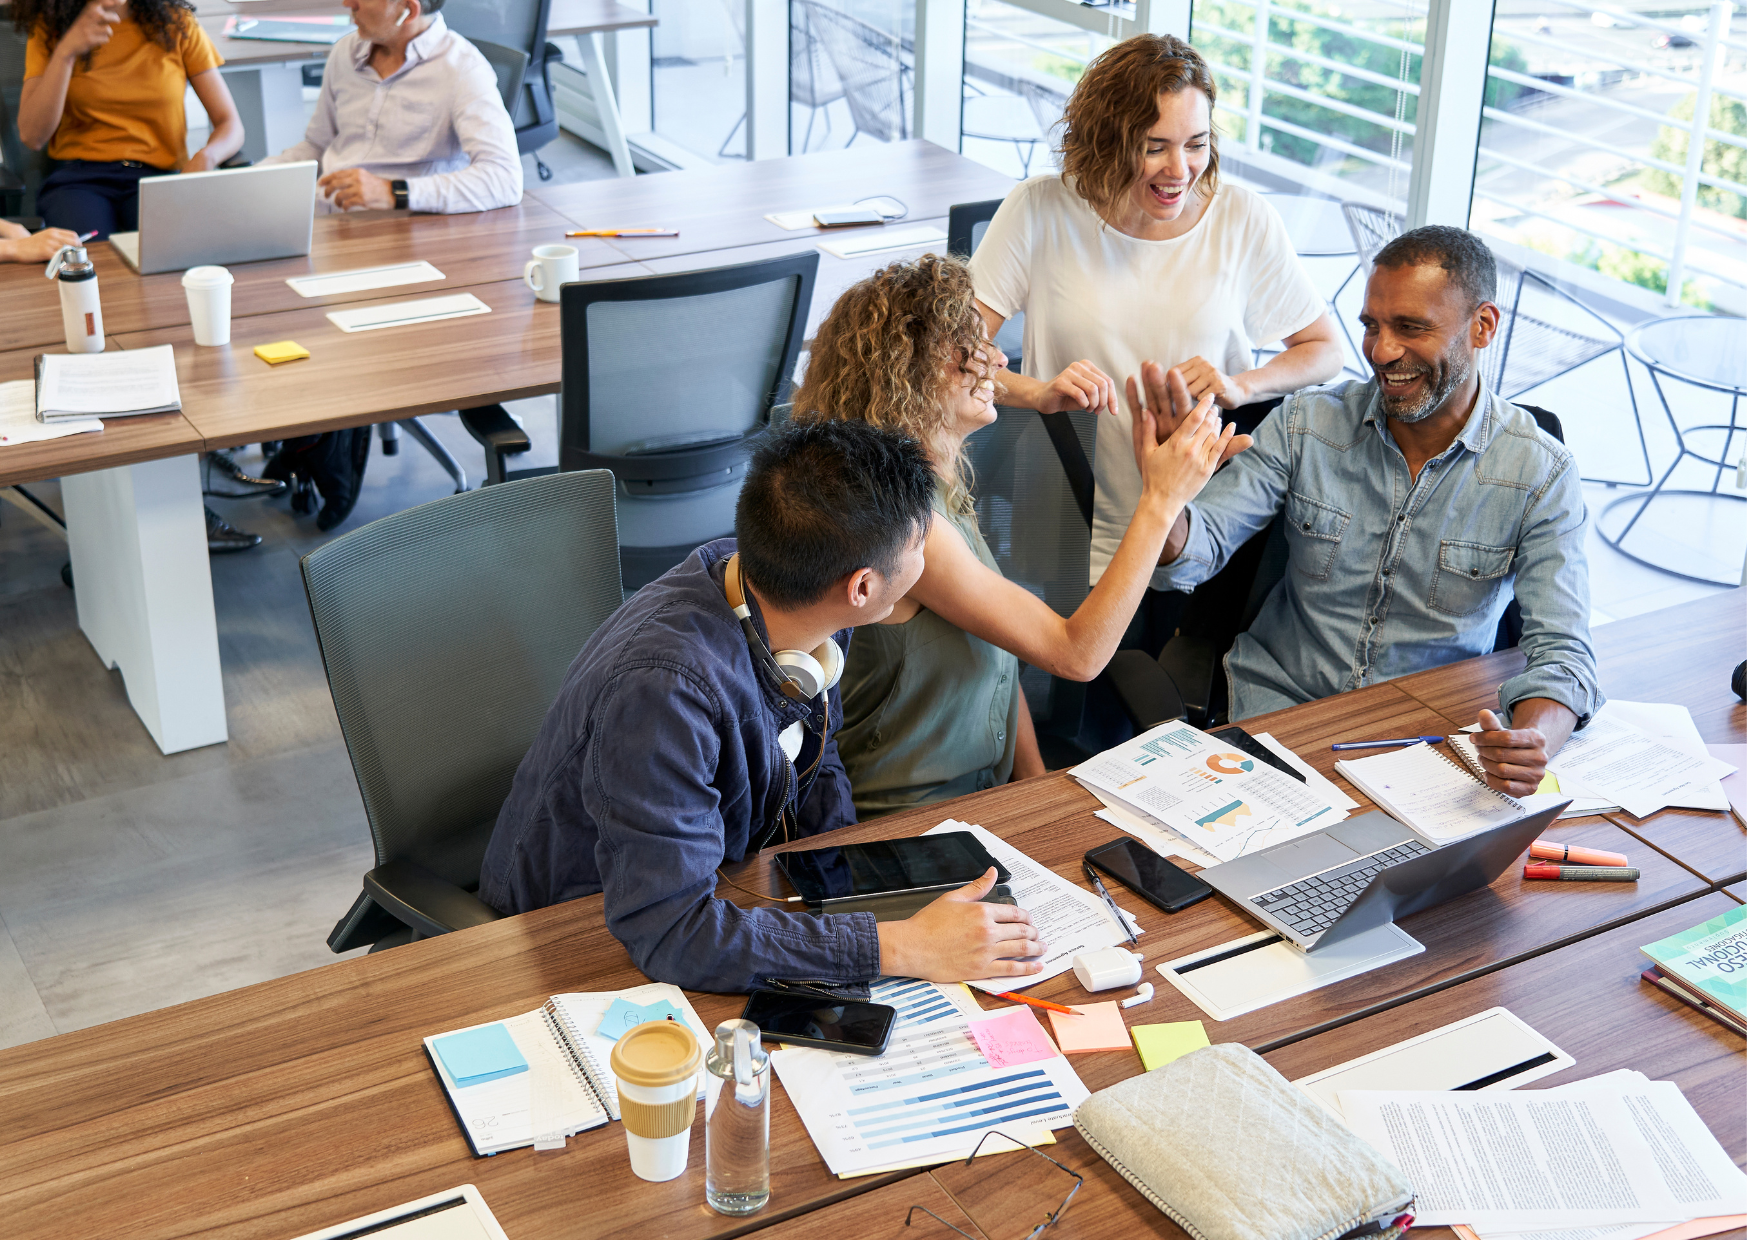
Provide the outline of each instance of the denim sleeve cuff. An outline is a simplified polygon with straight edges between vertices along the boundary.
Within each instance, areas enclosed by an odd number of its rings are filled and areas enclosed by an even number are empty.
[[[807,935],[809,942],[804,945],[798,935],[784,944],[786,959],[768,975],[769,979],[801,984],[830,985],[871,981],[880,976],[880,949],[876,919],[872,912],[818,915],[819,932]]]
[[[1207,579],[1216,556],[1205,518],[1201,514],[1197,505],[1192,503],[1185,507],[1188,529],[1184,546],[1178,557],[1168,564],[1160,566],[1154,573],[1150,584],[1156,589],[1189,589]]]
[[[1580,676],[1564,665],[1533,666],[1502,684],[1498,691],[1500,705],[1508,714],[1517,702],[1530,698],[1545,698],[1563,704],[1577,716],[1576,728],[1585,728],[1605,700],[1593,676]]]

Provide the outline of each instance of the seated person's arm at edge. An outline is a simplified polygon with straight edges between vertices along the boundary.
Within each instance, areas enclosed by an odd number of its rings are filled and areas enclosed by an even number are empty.
[[[68,230],[59,228],[45,228],[33,234],[24,226],[0,219],[0,262],[46,262],[64,246],[78,244],[77,236]]]
[[[592,741],[582,798],[601,830],[598,851],[607,927],[647,976],[696,989],[734,993],[778,981],[849,984],[893,974],[943,981],[1037,973],[1042,965],[1008,957],[1037,956],[1043,951],[1024,909],[978,902],[994,884],[995,872],[939,899],[906,921],[879,924],[867,913],[816,916],[780,908],[743,908],[713,895],[722,861],[721,795],[704,773],[717,770],[720,729],[715,704],[697,682],[677,669],[640,667],[623,673],[591,714]],[[809,802],[847,785],[834,742],[830,740]],[[658,708],[673,719],[666,733],[695,740],[692,751],[647,744],[649,711]]]
[[[213,68],[196,74],[188,80],[209,119],[211,128],[207,143],[186,161],[181,170],[185,172],[211,171],[216,169],[240,149],[244,140],[244,126],[220,69]]]
[[[1341,355],[1334,318],[1325,313],[1309,326],[1283,339],[1284,350],[1255,370],[1228,377],[1200,355],[1171,368],[1185,384],[1192,402],[1211,392],[1218,406],[1227,410],[1289,394],[1303,387],[1328,381],[1341,371]],[[1033,409],[1044,414],[1077,410],[1116,413],[1116,383],[1088,359],[1075,362],[1051,379],[1037,379],[1006,370],[995,374],[997,404]],[[977,305],[992,340],[1008,318],[978,299]]]
[[[1570,459],[1529,512],[1518,545],[1515,591],[1525,621],[1519,645],[1528,660],[1526,670],[1503,683],[1498,690],[1502,712],[1480,711],[1476,744],[1489,786],[1515,797],[1535,793],[1551,761],[1575,729],[1585,726],[1604,702],[1587,624],[1591,604],[1584,544],[1587,516],[1575,462]]]
[[[493,72],[482,59],[472,65],[457,85],[453,96],[450,123],[470,162],[466,169],[408,179],[408,206],[411,211],[445,214],[477,212],[515,205],[523,196],[523,171],[513,125],[502,103]]]
[[[948,521],[936,514],[925,544],[925,570],[908,597],[959,627],[1056,676],[1079,681],[1092,680],[1109,661],[1148,584],[1169,530],[1224,456],[1248,446],[1249,436],[1235,436],[1235,426],[1222,427],[1208,395],[1179,424],[1177,434],[1160,444],[1152,413],[1139,409],[1132,422],[1133,448],[1144,479],[1142,498],[1111,563],[1080,607],[1070,617],[1062,617],[1036,596],[983,565]]]

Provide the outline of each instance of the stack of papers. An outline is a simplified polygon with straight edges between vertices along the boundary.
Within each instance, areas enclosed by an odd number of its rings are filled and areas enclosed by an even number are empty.
[[[1417,1191],[1416,1226],[1465,1225],[1485,1240],[1539,1231],[1574,1240],[1573,1229],[1621,1229],[1620,1237],[1649,1235],[1698,1219],[1732,1219],[1716,1230],[1737,1227],[1748,1204],[1748,1181],[1673,1082],[1652,1082],[1638,1072],[1622,1071],[1551,1089],[1502,1092],[1341,1091],[1338,1095],[1346,1123],[1405,1172]]]
[[[36,356],[36,419],[46,424],[65,419],[86,419],[178,411],[181,405],[172,346],[166,344],[149,348],[89,354],[44,354]]]
[[[1099,815],[1148,842],[1155,850],[1206,865],[1233,859],[1332,825],[1349,816],[1329,795],[1335,789],[1321,778],[1302,783],[1182,722],[1165,723],[1072,769],[1069,773],[1104,803],[1107,811]]]
[[[899,1008],[899,1018],[884,1054],[876,1058],[804,1047],[786,1047],[771,1054],[779,1079],[833,1175],[861,1175],[894,1168],[945,1162],[969,1154],[988,1130],[997,1129],[1029,1145],[1046,1140],[1045,1131],[1070,1125],[1075,1108],[1090,1095],[1067,1060],[1055,1050],[1029,1010],[1020,1018],[1011,1009],[985,1014],[964,986],[944,986],[908,979],[884,978],[874,984],[870,999]],[[985,1021],[992,1027],[986,1033],[975,1027]]]
[[[981,827],[949,819],[924,834],[969,831],[1010,874],[1008,886],[1019,907],[1027,910],[1049,953],[1042,961],[1043,972],[1025,976],[971,981],[967,984],[989,993],[1023,989],[1062,974],[1072,968],[1074,955],[1129,942],[1127,936],[1114,920],[1103,900],[1094,891],[1072,884]],[[1132,914],[1123,912],[1129,927],[1140,934],[1139,926]]]
[[[1610,701],[1583,731],[1575,732],[1550,765],[1563,794],[1577,796],[1643,818],[1670,806],[1728,811],[1731,805],[1719,781],[1737,768],[1709,754],[1687,709],[1681,705]]]
[[[50,423],[39,422],[36,417],[35,386],[30,380],[0,383],[0,446],[43,441],[81,433],[103,431],[103,422],[97,418],[63,418]]]

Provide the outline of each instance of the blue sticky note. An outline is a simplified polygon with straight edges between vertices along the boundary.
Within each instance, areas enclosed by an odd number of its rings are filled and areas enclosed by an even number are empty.
[[[622,998],[616,998],[605,1013],[597,1032],[609,1040],[615,1040],[637,1024],[650,1021],[660,1021],[670,1018],[685,1025],[684,1013],[664,999],[648,1005],[636,1005]]]
[[[528,1065],[504,1023],[496,1023],[436,1038],[432,1044],[447,1071],[458,1087],[474,1085],[527,1071]]]

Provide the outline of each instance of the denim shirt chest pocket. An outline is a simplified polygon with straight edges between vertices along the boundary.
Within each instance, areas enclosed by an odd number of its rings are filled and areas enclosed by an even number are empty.
[[[1292,567],[1297,573],[1315,580],[1326,580],[1329,576],[1343,536],[1351,520],[1351,513],[1290,490],[1284,512]]]
[[[1451,540],[1440,540],[1438,569],[1433,578],[1428,604],[1433,610],[1456,616],[1468,615],[1484,609],[1493,601],[1502,581],[1511,571],[1515,556],[1515,547]]]

